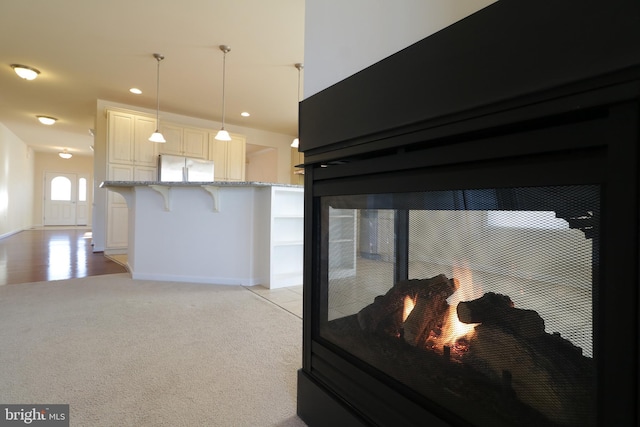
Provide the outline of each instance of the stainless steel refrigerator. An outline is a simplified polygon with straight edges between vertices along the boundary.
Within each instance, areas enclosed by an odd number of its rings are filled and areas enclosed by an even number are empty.
[[[214,165],[213,161],[180,156],[168,155],[159,155],[158,176],[158,180],[164,182],[210,182],[214,181]]]

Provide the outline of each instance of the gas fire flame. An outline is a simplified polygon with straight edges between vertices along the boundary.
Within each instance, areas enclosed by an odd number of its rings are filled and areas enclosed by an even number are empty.
[[[443,345],[454,346],[459,339],[464,338],[469,339],[473,337],[477,324],[467,324],[463,323],[458,319],[457,312],[457,306],[459,302],[472,300],[482,296],[482,289],[478,289],[474,284],[471,271],[465,267],[454,267],[453,272],[454,280],[456,280],[458,287],[455,293],[448,299],[449,309],[446,316],[446,320],[440,337]]]
[[[472,300],[482,296],[482,291],[481,287],[474,284],[471,271],[465,267],[453,267],[453,275],[457,288],[455,292],[448,299],[449,308],[447,311],[442,329],[438,337],[435,337],[436,347],[441,349],[445,346],[455,349],[460,348],[459,342],[467,342],[474,336],[476,324],[465,324],[458,319],[457,312],[457,306],[459,302]],[[407,295],[404,299],[403,314],[402,321],[405,322],[409,315],[415,306],[418,296],[412,297]]]
[[[404,299],[404,303],[403,312],[402,322],[405,322],[409,315],[411,313],[415,306],[417,300],[417,296],[416,296],[412,298],[411,297],[407,295]]]

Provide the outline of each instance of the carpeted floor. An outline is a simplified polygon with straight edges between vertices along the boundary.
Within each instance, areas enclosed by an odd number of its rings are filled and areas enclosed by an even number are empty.
[[[32,283],[0,287],[0,403],[70,404],[70,426],[261,426],[296,427],[305,425],[296,415],[296,375],[301,363],[302,322],[300,318],[242,287],[131,280],[128,274],[114,274],[62,281]]]

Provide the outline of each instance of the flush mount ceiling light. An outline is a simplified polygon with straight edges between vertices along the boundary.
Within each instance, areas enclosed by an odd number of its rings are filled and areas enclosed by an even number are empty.
[[[215,140],[228,141],[232,140],[229,134],[224,127],[225,119],[225,86],[226,58],[226,54],[230,51],[230,47],[226,45],[220,45],[219,47],[223,54],[223,68],[222,93],[222,127],[215,136]]]
[[[295,66],[297,68],[298,72],[298,89],[297,100],[297,104],[299,104],[300,100],[300,77],[301,71],[304,67],[302,63],[296,63]],[[291,144],[291,147],[296,148],[300,147],[299,146],[299,139],[300,138],[296,137]]]
[[[129,91],[134,94],[138,94],[136,95],[142,94],[142,91],[140,89],[136,88],[130,88]]]
[[[40,73],[40,71],[34,68],[28,66],[17,64],[11,64],[12,69],[13,68],[17,75],[24,79],[28,80],[32,80],[36,78]]]
[[[58,153],[59,157],[63,158],[64,159],[70,159],[72,156],[73,155],[66,150],[68,149],[64,149],[63,151]]]
[[[248,112],[243,112],[242,111],[241,116],[245,117],[249,117],[250,115],[250,113]]]
[[[154,52],[153,56],[157,61],[157,104],[156,125],[156,129],[154,133],[149,137],[149,141],[159,143],[165,143],[166,141],[162,134],[160,133],[159,128],[159,89],[160,85],[159,81],[160,77],[160,62],[164,59],[163,55]]]
[[[48,116],[38,115],[37,118],[40,122],[41,123],[45,125],[53,125],[57,120],[56,118]]]

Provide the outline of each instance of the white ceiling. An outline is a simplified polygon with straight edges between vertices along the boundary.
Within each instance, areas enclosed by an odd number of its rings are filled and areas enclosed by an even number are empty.
[[[82,0],[1,0],[0,5],[0,121],[35,151],[58,151],[66,147],[73,153],[90,155],[93,140],[88,130],[95,127],[96,100],[101,99],[156,110],[156,63],[153,54],[157,52],[166,56],[160,67],[160,110],[220,122],[222,114],[222,54],[218,45],[227,44],[232,50],[227,54],[225,119],[227,123],[292,135],[297,135],[298,72],[294,63],[304,62],[304,0],[112,0],[104,1]],[[38,68],[42,72],[35,81],[21,80],[9,66],[16,63]],[[49,115],[59,119],[54,126],[40,125],[35,115]],[[132,86],[143,90],[143,95],[133,95],[128,91]],[[244,110],[252,114],[247,118],[239,116]]]

